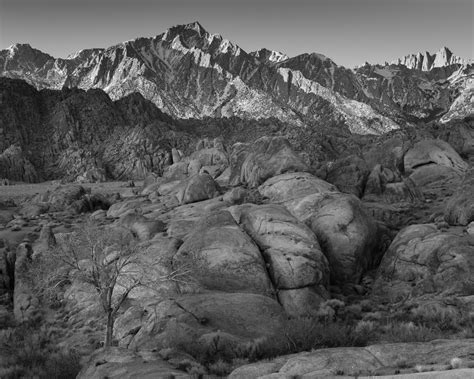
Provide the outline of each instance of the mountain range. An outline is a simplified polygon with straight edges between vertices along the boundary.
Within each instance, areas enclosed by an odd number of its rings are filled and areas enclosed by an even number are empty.
[[[252,141],[262,136],[285,135],[311,166],[325,160],[332,160],[361,148],[356,136],[385,134],[398,129],[409,129],[427,123],[444,124],[464,119],[474,113],[474,65],[455,56],[445,47],[435,54],[409,55],[390,64],[368,64],[352,69],[340,66],[324,55],[311,53],[290,57],[282,53],[265,49],[249,53],[219,35],[208,33],[198,22],[174,27],[153,38],[140,38],[107,48],[82,50],[65,59],[55,58],[26,44],[17,44],[0,52],[0,177],[16,181],[34,182],[59,178],[74,182],[85,175],[91,180],[144,178],[149,172],[160,172],[173,162],[170,151],[174,148],[189,153],[200,138],[223,138],[226,144]]]
[[[433,55],[429,53],[409,55],[390,64],[380,65],[367,64],[354,70],[338,65],[325,55],[311,53],[290,57],[282,53],[264,49],[248,53],[235,44],[219,35],[209,33],[197,22],[173,27],[155,37],[134,39],[105,49],[90,49],[82,50],[63,59],[53,57],[26,44],[16,44],[0,52],[0,76],[22,79],[38,89],[57,89],[78,87],[86,90],[94,88],[103,90],[115,101],[137,92],[173,118],[217,118],[234,116],[250,120],[274,117],[282,122],[297,126],[343,125],[355,134],[380,134],[422,120],[440,120],[444,122],[469,115],[473,109],[472,105],[474,69],[473,64],[453,55],[446,47]]]

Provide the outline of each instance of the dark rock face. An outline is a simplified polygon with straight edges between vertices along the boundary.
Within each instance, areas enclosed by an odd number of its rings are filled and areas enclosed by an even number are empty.
[[[0,78],[0,95],[2,102],[0,137],[0,177],[18,181],[32,182],[60,178],[68,181],[89,182],[103,181],[107,179],[125,179],[144,178],[148,172],[161,173],[169,162],[169,154],[174,145],[185,146],[192,139],[183,133],[175,131],[170,124],[171,119],[137,93],[113,102],[102,90],[88,90],[38,91],[21,81],[4,78]]]
[[[13,299],[14,282],[15,264],[15,254],[9,251],[8,247],[4,241],[0,239],[0,306],[7,306],[11,304]]]
[[[349,193],[359,197],[363,195],[366,182],[369,175],[369,170],[365,161],[357,156],[349,156],[337,161],[328,168],[325,180],[335,185],[342,192]]]
[[[25,155],[22,150],[18,145],[11,145],[0,154],[0,172],[3,177],[16,181],[37,182],[40,178],[34,166],[31,162]]]

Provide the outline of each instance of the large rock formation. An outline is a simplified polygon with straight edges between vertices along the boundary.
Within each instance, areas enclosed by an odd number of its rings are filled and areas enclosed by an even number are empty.
[[[301,209],[294,211],[299,219],[304,220],[316,235],[329,262],[332,281],[338,283],[358,283],[365,271],[376,264],[379,259],[377,226],[373,220],[364,210],[363,206],[355,196],[338,193],[329,193],[329,194],[313,196],[306,204],[306,209]]]
[[[199,286],[205,289],[229,292],[247,292],[272,296],[272,288],[266,270],[264,261],[257,247],[249,237],[241,231],[229,212],[223,211],[212,214],[200,220],[199,225],[193,233],[189,235],[174,257],[175,266],[189,267],[192,272],[191,276],[198,281]]]
[[[273,205],[262,205],[243,209],[240,220],[243,227],[256,242],[261,249],[279,300],[288,314],[295,316],[316,313],[321,302],[328,298],[329,268],[326,258],[322,252],[318,242],[311,230],[294,218],[283,206]]]
[[[234,146],[231,156],[231,184],[247,184],[251,187],[256,187],[265,181],[265,180],[274,176],[288,172],[306,171],[308,168],[301,158],[293,151],[287,139],[280,137],[262,137],[251,144],[238,144]]]
[[[267,296],[245,293],[212,292],[197,294],[186,294],[167,300],[150,302],[144,306],[135,306],[130,308],[117,320],[116,333],[121,345],[134,349],[152,349],[173,346],[178,341],[196,341],[201,337],[214,332],[220,331],[234,337],[238,344],[281,332],[283,315],[280,305],[273,299]]]
[[[451,168],[461,173],[467,170],[468,165],[450,145],[444,141],[440,140],[432,140],[426,139],[417,143],[409,150],[408,150],[404,156],[404,169],[407,174],[415,172],[417,168],[428,165],[433,164]]]
[[[473,255],[474,247],[474,239],[470,236],[461,236],[448,232],[441,232],[432,224],[412,225],[405,228],[398,233],[383,258],[379,268],[374,286],[374,294],[392,302],[403,300],[410,298],[419,303],[423,298],[440,299],[444,297],[456,296],[468,298],[473,293],[474,289],[471,278],[474,267]]]
[[[466,174],[459,188],[455,189],[455,192],[446,205],[445,214],[445,218],[448,223],[452,225],[466,225],[473,221],[474,221],[474,170],[472,167]]]
[[[308,195],[315,194],[321,194],[331,192],[337,192],[337,188],[329,183],[316,177],[310,173],[302,172],[293,172],[274,176],[265,181],[258,189],[261,194],[273,203],[289,204]]]

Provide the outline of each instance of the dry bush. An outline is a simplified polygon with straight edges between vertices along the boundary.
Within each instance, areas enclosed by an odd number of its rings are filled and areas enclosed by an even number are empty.
[[[80,363],[80,356],[71,351],[65,352],[59,350],[51,339],[49,330],[45,328],[30,324],[20,324],[14,328],[2,330],[2,334],[0,342],[0,377],[5,379],[28,378],[61,379],[66,379],[73,378],[77,375],[81,368]]]

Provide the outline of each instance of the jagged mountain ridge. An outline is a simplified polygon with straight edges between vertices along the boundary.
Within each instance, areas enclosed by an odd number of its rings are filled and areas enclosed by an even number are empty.
[[[115,100],[137,91],[165,112],[177,118],[225,117],[234,116],[249,119],[275,117],[284,122],[300,125],[346,124],[352,132],[377,134],[398,128],[399,124],[417,118],[440,117],[445,114],[463,89],[461,85],[452,86],[448,79],[457,72],[466,72],[462,77],[472,77],[472,72],[457,64],[439,69],[436,75],[423,76],[418,70],[409,69],[402,65],[385,67],[390,71],[390,78],[380,74],[377,66],[364,67],[355,71],[340,66],[321,54],[303,54],[292,58],[264,49],[249,54],[233,43],[216,34],[209,34],[199,23],[194,23],[173,27],[153,38],[140,38],[104,49],[86,49],[71,55],[66,59],[56,59],[27,45],[16,45],[0,52],[0,75],[24,79],[37,88],[59,89],[63,87],[101,88]]]
[[[104,50],[97,49],[85,50],[73,55],[71,59],[53,59],[47,55],[40,55],[37,66],[29,61],[30,51],[18,56],[17,50],[34,50],[26,46],[17,46],[1,53],[0,64],[4,76],[23,78],[38,88],[59,88],[76,86],[80,88],[102,88],[115,100],[137,90],[171,116],[187,118],[218,117],[234,115],[245,118],[263,118],[274,116],[283,121],[295,124],[313,124],[336,120],[347,124],[353,131],[378,133],[396,128],[397,124],[375,111],[364,103],[355,103],[321,84],[322,78],[315,81],[292,69],[290,60],[279,62],[279,66],[272,67],[263,63],[234,44],[218,35],[208,33],[197,23],[171,28],[164,33],[153,38],[141,38],[114,46]],[[324,70],[325,76],[333,76]]]
[[[457,64],[461,65],[465,65],[469,62],[458,56],[454,55],[450,49],[446,47],[443,47],[434,54],[427,52],[414,54],[410,54],[398,59],[393,61],[392,64],[403,65],[410,69],[415,69],[425,71],[429,71],[436,68],[444,67]]]

